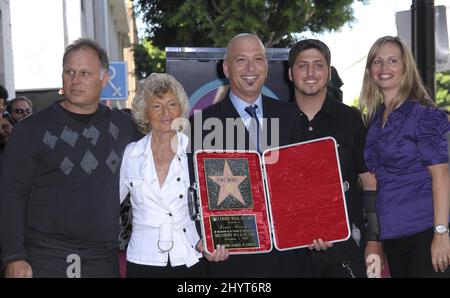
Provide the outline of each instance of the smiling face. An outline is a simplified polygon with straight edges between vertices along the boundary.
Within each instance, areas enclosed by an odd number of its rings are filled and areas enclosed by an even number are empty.
[[[330,70],[325,57],[319,50],[312,48],[300,52],[296,58],[293,66],[289,70],[289,79],[293,82],[295,89],[295,93],[301,96],[313,96],[322,95],[325,97],[327,90],[327,83],[330,77]]]
[[[66,99],[64,102],[64,107],[70,111],[82,114],[95,112],[97,108],[101,92],[104,86],[107,84],[109,77],[108,73],[101,69],[100,60],[97,54],[93,49],[87,48],[82,48],[73,52],[68,56],[63,68],[63,81],[64,95]]]
[[[370,77],[384,95],[385,100],[391,99],[398,94],[400,85],[405,71],[404,62],[403,64],[401,49],[396,43],[388,42],[379,49],[374,58],[370,66]]]
[[[224,74],[229,78],[231,91],[237,96],[246,102],[253,103],[259,95],[266,80],[267,76],[268,65],[264,47],[259,39],[253,35],[244,35],[233,38],[227,48],[227,55],[223,65]]]
[[[181,108],[179,100],[176,97],[172,91],[168,91],[160,98],[156,97],[148,100],[147,119],[152,130],[157,133],[165,133],[170,132],[173,130],[171,126],[173,121],[181,116]]]

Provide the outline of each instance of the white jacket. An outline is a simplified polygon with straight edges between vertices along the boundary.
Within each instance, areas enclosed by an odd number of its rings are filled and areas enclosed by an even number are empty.
[[[151,133],[136,142],[131,143],[126,147],[122,162],[120,174],[120,201],[124,200],[128,193],[131,193],[132,214],[133,214],[131,238],[127,250],[127,260],[136,264],[158,266],[166,266],[170,254],[170,262],[172,266],[185,265],[189,267],[197,263],[202,254],[195,250],[195,246],[200,239],[194,222],[190,219],[187,200],[190,183],[186,149],[188,142],[188,137],[182,133],[177,133],[178,143],[177,153],[172,161],[165,181],[161,189],[160,188],[151,150]]]

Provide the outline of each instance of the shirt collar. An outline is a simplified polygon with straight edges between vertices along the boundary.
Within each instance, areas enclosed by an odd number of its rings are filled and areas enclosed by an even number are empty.
[[[231,90],[230,93],[230,99],[233,105],[236,109],[243,121],[244,121],[251,117],[245,110],[245,108],[251,105],[252,106],[256,105],[259,107],[256,109],[256,113],[258,117],[259,118],[263,118],[263,116],[262,95],[260,93],[259,95],[254,103],[250,104],[236,96]]]
[[[335,99],[334,99],[328,95],[327,95],[320,111],[318,112],[321,113],[322,113],[328,116],[329,117],[334,118],[337,112],[335,111],[337,111],[336,107],[335,107],[337,103]]]

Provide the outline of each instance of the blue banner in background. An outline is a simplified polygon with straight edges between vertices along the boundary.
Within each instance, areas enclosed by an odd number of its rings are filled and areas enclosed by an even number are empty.
[[[114,61],[110,63],[109,72],[110,76],[110,80],[106,86],[102,91],[100,99],[103,100],[128,100],[127,71],[127,67],[126,62],[122,61]]]

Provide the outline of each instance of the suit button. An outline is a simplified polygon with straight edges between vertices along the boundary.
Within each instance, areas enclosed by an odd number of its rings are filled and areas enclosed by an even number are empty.
[[[177,181],[179,182],[181,180],[178,176]]]
[[[183,228],[183,232],[186,232],[186,230],[187,229]]]
[[[172,214],[172,213],[168,213],[168,214],[171,218]]]
[[[133,183],[131,181],[130,183],[130,187],[133,187]]]
[[[180,193],[179,198],[182,199],[183,197],[182,193],[181,195]]]

